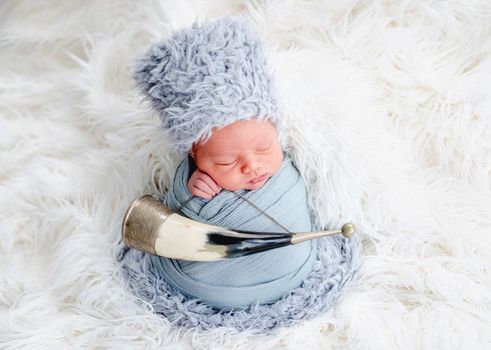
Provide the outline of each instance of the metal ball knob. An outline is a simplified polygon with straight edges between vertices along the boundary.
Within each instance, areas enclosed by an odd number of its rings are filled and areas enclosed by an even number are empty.
[[[349,238],[353,236],[356,232],[356,227],[354,224],[350,223],[347,223],[343,225],[341,229],[341,232],[344,237]]]

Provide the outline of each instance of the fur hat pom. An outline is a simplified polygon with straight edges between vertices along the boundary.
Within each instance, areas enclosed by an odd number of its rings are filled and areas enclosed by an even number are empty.
[[[162,127],[170,132],[172,146],[178,151],[188,151],[194,142],[208,140],[214,128],[220,128],[239,120],[260,119],[270,119],[279,129],[280,123],[274,85],[272,75],[268,69],[265,55],[262,49],[262,45],[251,23],[244,18],[227,16],[213,21],[208,21],[200,25],[196,22],[190,27],[174,32],[168,40],[152,45],[144,55],[137,60],[134,77],[140,90],[158,113],[163,123]]]

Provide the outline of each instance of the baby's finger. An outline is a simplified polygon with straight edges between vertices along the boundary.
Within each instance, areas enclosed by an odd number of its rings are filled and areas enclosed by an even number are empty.
[[[200,189],[202,191],[211,195],[215,195],[216,193],[205,180],[201,178],[197,178],[195,183],[196,187]]]
[[[197,186],[193,185],[194,190],[193,193],[193,194],[206,199],[211,199],[212,197],[213,196],[203,191],[199,188]]]
[[[221,189],[211,177],[205,173],[201,173],[200,176],[197,177],[197,179],[201,180],[209,187],[212,192],[212,193],[216,193],[220,191]]]

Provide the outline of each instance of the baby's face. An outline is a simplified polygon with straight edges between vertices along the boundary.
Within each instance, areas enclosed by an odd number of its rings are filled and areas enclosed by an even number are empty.
[[[259,188],[275,173],[280,169],[283,161],[283,155],[275,126],[269,120],[259,121],[253,119],[246,121],[237,121],[222,128],[214,130],[211,137],[206,143],[194,145],[192,151],[193,157],[198,168],[209,175],[220,187],[232,191],[243,189],[253,190]]]

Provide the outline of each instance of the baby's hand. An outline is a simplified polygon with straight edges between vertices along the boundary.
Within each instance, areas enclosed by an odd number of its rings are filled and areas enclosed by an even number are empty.
[[[215,181],[207,174],[203,172],[198,169],[196,169],[191,176],[188,182],[187,187],[190,193],[197,196],[207,199],[210,199],[221,191],[223,189],[217,185]]]

